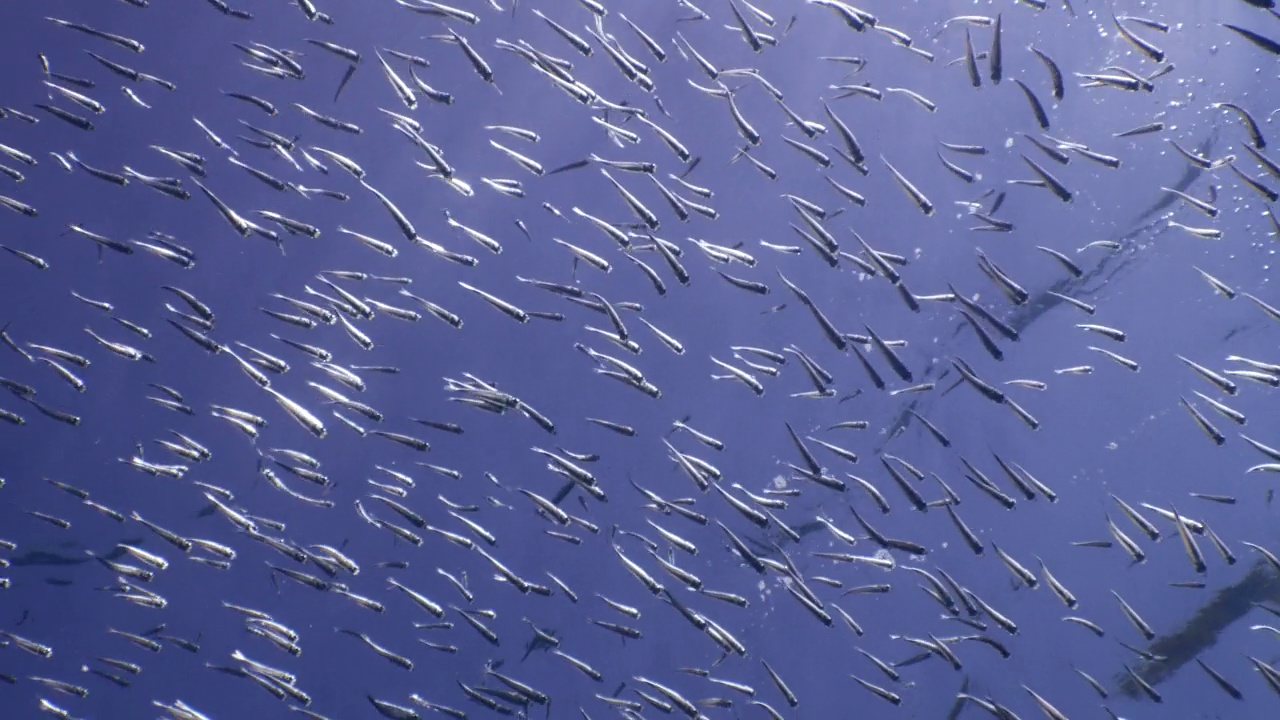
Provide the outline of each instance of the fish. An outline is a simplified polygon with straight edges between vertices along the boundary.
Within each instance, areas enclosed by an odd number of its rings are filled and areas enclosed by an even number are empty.
[[[229,706],[250,717],[606,716],[837,716],[853,705],[931,717],[1097,714],[1099,700],[1129,715],[1193,696],[1207,715],[1262,714],[1253,675],[1280,688],[1272,657],[1231,655],[1219,640],[1280,603],[1280,565],[1264,517],[1280,460],[1265,407],[1280,378],[1268,242],[1280,236],[1268,124],[1269,0],[1210,7],[1196,24],[1163,7],[1077,19],[1071,3],[1023,0],[981,15],[951,16],[945,7],[819,0],[769,7],[752,0],[472,4],[414,0],[328,8],[311,0],[238,8],[221,0],[186,7],[200,37],[180,34],[147,0],[126,0],[98,13],[15,5],[6,67],[15,81],[0,110],[4,282],[0,282],[0,441],[13,461],[0,476],[0,589],[16,611],[0,634],[14,710],[78,718],[107,700],[121,716],[220,717]],[[1120,641],[1137,659],[1092,651],[1071,637],[1082,629]],[[979,653],[1018,658],[993,673]]]

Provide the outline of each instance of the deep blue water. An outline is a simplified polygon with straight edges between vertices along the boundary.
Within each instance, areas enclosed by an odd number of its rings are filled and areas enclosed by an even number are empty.
[[[227,17],[208,3],[46,2],[7,5],[0,103],[40,120],[0,119],[0,142],[38,161],[0,160],[26,179],[0,178],[0,194],[36,208],[39,217],[0,213],[0,244],[47,260],[46,271],[7,253],[0,260],[0,323],[22,348],[33,342],[88,357],[80,393],[45,364],[0,347],[0,376],[35,388],[38,403],[82,418],[73,428],[13,394],[0,399],[25,425],[0,422],[0,538],[14,543],[0,596],[0,628],[54,649],[51,658],[0,647],[0,718],[39,717],[39,697],[84,718],[150,718],[178,698],[214,719],[294,716],[253,681],[212,671],[235,651],[295,674],[315,713],[332,718],[379,717],[366,695],[407,707],[410,693],[487,718],[457,685],[486,686],[485,662],[551,696],[550,718],[611,715],[600,695],[638,701],[639,675],[694,699],[725,697],[732,708],[703,707],[707,718],[767,717],[747,696],[679,669],[745,684],[785,717],[946,718],[960,688],[1036,718],[1029,687],[1071,717],[1228,718],[1274,718],[1278,700],[1247,657],[1277,662],[1273,616],[1257,608],[1228,624],[1198,656],[1245,694],[1233,701],[1191,662],[1157,685],[1164,704],[1120,693],[1117,679],[1149,644],[1122,613],[1114,590],[1161,636],[1179,633],[1198,609],[1266,565],[1246,541],[1280,552],[1269,473],[1245,471],[1269,460],[1239,436],[1280,447],[1275,387],[1241,376],[1229,396],[1178,360],[1178,354],[1219,372],[1249,368],[1228,356],[1280,363],[1276,321],[1244,294],[1280,306],[1272,277],[1277,234],[1265,200],[1224,165],[1194,172],[1169,140],[1279,188],[1245,149],[1251,138],[1223,101],[1244,107],[1273,141],[1278,59],[1222,26],[1224,22],[1280,37],[1276,17],[1247,3],[1132,2],[1028,4],[864,1],[862,7],[933,60],[816,5],[760,0],[772,28],[737,2],[754,29],[779,41],[753,54],[726,1],[700,0],[709,21],[673,1],[610,0],[603,28],[647,69],[662,107],[621,73],[590,33],[594,15],[580,2],[453,2],[480,18],[476,25],[414,13],[391,1],[322,3],[334,25],[309,20],[295,3],[239,1],[254,19]],[[960,291],[1021,331],[994,360],[949,300],[923,299],[914,313],[892,284],[846,260],[833,270],[787,225],[806,226],[782,193],[818,204],[841,250],[868,260],[854,233],[880,252],[902,256],[901,281],[917,297]],[[296,545],[340,546],[362,569],[332,580],[386,605],[381,614],[271,574],[266,562],[322,576],[251,538],[214,512],[196,481],[231,490],[235,509],[287,525],[262,531]],[[894,683],[857,651],[900,663],[921,650],[901,639],[975,635],[917,587],[924,579],[901,568],[942,569],[1018,625],[1016,636],[979,617],[1013,657],[975,642],[950,643],[963,668],[936,657],[903,667]],[[265,316],[259,307],[297,314],[272,292],[311,302],[323,269],[412,278],[412,285],[334,279],[353,295],[423,312],[421,321],[352,320],[375,344],[366,352],[337,325],[304,330]],[[821,528],[792,543],[771,524],[763,533],[714,492],[700,493],[661,441],[682,417],[725,445],[719,452],[678,431],[668,441],[719,469],[725,491],[800,488],[776,517],[798,529],[823,516],[860,540],[852,549]],[[727,629],[747,650],[724,658],[718,646],[629,574],[610,545],[611,528],[641,533],[671,551],[646,518],[697,544],[700,553],[669,558],[713,589],[748,598],[746,609],[688,590],[628,535],[611,540],[688,606]],[[223,352],[213,356],[174,330],[164,304],[189,310],[165,285],[191,292],[215,312],[214,342],[245,342],[291,363],[270,385],[322,419],[328,435],[313,438]],[[597,165],[536,177],[490,145],[491,139],[552,169],[588,157],[655,164],[666,187],[719,213],[682,222],[643,174],[609,170],[662,221],[656,236],[679,247],[691,282],[680,284]],[[426,240],[479,261],[467,268],[408,242],[376,197],[329,159],[327,175],[237,139],[252,134],[238,120],[353,158]],[[576,102],[497,39],[572,61],[572,76],[609,101],[638,107],[701,160],[686,179],[715,193],[703,200],[667,178],[688,168],[641,121]],[[796,113],[828,130],[809,140],[751,77],[719,75],[762,143],[750,153],[777,173],[774,181],[734,154],[745,144],[723,100],[698,91],[716,84],[677,49],[676,32],[719,69],[757,68]],[[740,382],[710,379],[738,345],[803,350],[834,377],[829,398],[793,397],[813,389],[794,353],[759,397]],[[202,154],[206,186],[245,218],[266,209],[320,228],[320,236],[240,237],[181,168],[148,145]],[[560,507],[600,529],[554,526],[517,488],[551,497],[566,484],[531,447],[599,455],[589,468],[608,502],[574,489]],[[104,554],[127,541],[170,560],[145,587],[167,600],[165,609],[142,608],[105,590],[117,576],[84,554]],[[414,527],[371,496],[392,480],[375,465],[409,474],[417,482],[401,501],[433,526],[470,537],[523,580],[555,589],[551,597],[522,593],[476,552]],[[1085,87],[1077,73],[1152,75],[1160,67],[1117,34],[1111,12],[1169,23],[1167,34],[1127,20],[1176,66],[1148,91]],[[228,570],[193,562],[135,521],[117,522],[43,480],[70,483],[107,508],[236,549]],[[779,274],[804,291],[839,331],[892,339],[913,380],[900,379],[875,347],[860,347],[888,387],[876,390],[852,353],[835,347]],[[776,562],[784,550],[835,621],[827,628],[789,594],[779,571],[756,574],[730,549],[716,519]],[[963,501],[954,509],[987,546],[977,558],[948,519],[936,481],[906,479],[932,506],[918,513],[878,459],[886,453],[942,478]],[[947,17],[1002,14],[1003,82],[993,84],[985,57],[974,89],[963,62],[965,26]],[[521,399],[555,423],[554,437],[515,409],[498,415],[453,401],[444,381],[466,372]],[[455,100],[405,108],[378,66],[378,47],[429,59],[419,77]],[[618,311],[642,353],[635,356],[584,326],[611,329],[609,317],[515,278],[565,283],[643,309]],[[335,504],[314,508],[273,489],[258,472],[273,447],[311,454],[333,485],[320,489],[267,462],[290,488]],[[1209,571],[1195,575],[1173,524],[1139,504],[1176,509],[1215,530],[1240,561],[1231,566],[1199,535]],[[491,610],[496,648],[448,609],[452,629],[414,629],[435,619],[385,583],[391,576],[445,606]],[[126,256],[65,230],[72,223],[121,243],[163,231],[196,253],[189,271],[140,250]],[[812,552],[876,553],[848,505],[884,534],[925,546],[924,557],[893,551],[894,570],[814,558]],[[426,453],[345,426],[307,382],[322,383],[380,411],[381,424],[342,411],[363,426],[429,441]],[[412,116],[474,195],[467,198],[413,162],[431,163],[377,108]],[[791,476],[802,462],[785,425],[859,454],[856,465],[806,442],[846,494]],[[103,170],[181,178],[190,200],[61,169],[51,151]],[[361,370],[363,393],[337,383],[271,334],[327,348],[339,366],[395,366],[396,375]],[[224,601],[261,610],[300,634],[298,658],[253,635]],[[231,163],[192,120],[195,116],[235,149],[240,160],[285,182],[349,194],[348,201],[272,189]],[[243,66],[251,42],[294,51],[306,77],[275,79]],[[601,374],[575,342],[632,364],[663,394],[656,400]],[[622,227],[667,287],[664,297],[609,237],[570,211],[575,207]],[[951,359],[960,358],[1039,421],[1038,431],[958,380]],[[597,683],[542,649],[523,656],[533,634],[525,619],[558,633],[560,649],[604,673]],[[1056,491],[1057,502],[1021,497],[991,455],[1015,462]],[[965,205],[1001,193],[1011,232],[979,232]],[[171,643],[154,655],[107,630],[140,633],[164,623],[164,633],[198,642],[195,655]],[[864,176],[834,152],[843,146],[821,100],[853,130],[866,157]],[[1034,298],[1019,308],[978,269],[979,249]],[[1023,136],[1070,142],[1121,161],[1112,169],[1070,150],[1063,166]],[[564,320],[512,321],[458,283]],[[708,526],[653,509],[628,479],[711,518]],[[266,418],[256,443],[210,412],[214,404]],[[483,82],[458,46],[429,38],[453,28],[491,65],[495,84]],[[333,95],[349,63],[305,40],[312,37],[355,48],[363,57],[336,104]],[[210,449],[209,462],[188,462],[157,445],[174,430]],[[1019,502],[1007,511],[965,478],[964,457]],[[1084,548],[1071,543],[1111,539],[1107,515],[1146,552],[1138,565],[1120,547]],[[354,502],[423,536],[419,548],[359,519]],[[142,42],[140,54],[44,20],[48,15]],[[1009,181],[1036,179],[1020,152],[1062,181],[1073,200]],[[176,90],[114,76],[85,51],[174,83]],[[124,464],[140,446],[147,462],[189,466],[182,478],[155,477]],[[491,548],[446,512],[445,501],[479,507],[465,515],[498,538]],[[694,239],[749,252],[756,264],[724,264],[701,252]],[[337,629],[355,629],[415,664],[408,673]],[[401,286],[463,318],[457,330],[396,293]],[[534,6],[596,48],[585,58],[533,14]],[[151,354],[155,363],[125,360],[97,344],[84,329]],[[1023,588],[995,554],[993,542],[1038,576],[1039,588]],[[903,193],[883,161],[905,175],[937,209],[928,217]],[[1163,186],[1215,201],[1216,219],[1167,198]],[[1111,494],[1140,510],[1162,533],[1153,543],[1124,515]],[[151,382],[180,390],[192,416],[159,407]],[[495,255],[447,225],[444,212],[502,244]],[[50,93],[46,79],[100,101],[100,115]],[[1048,589],[1038,558],[1080,599],[1071,611]],[[1035,46],[1062,68],[1066,96],[1056,102]],[[292,103],[359,125],[359,136],[319,125]],[[1037,94],[1051,123],[1044,138],[1014,78]],[[611,273],[578,262],[554,237],[607,258]],[[1189,400],[1226,438],[1216,446],[1178,403]],[[389,242],[399,255],[387,258],[339,231],[339,226]],[[34,107],[44,102],[92,120],[87,132]],[[1067,304],[1043,305],[1051,288],[1097,307],[1092,318]],[[1087,274],[1074,282],[1038,245],[1064,253]],[[790,709],[760,663],[774,667],[801,701]],[[639,144],[615,144],[593,116],[638,134]],[[850,673],[901,695],[897,708],[855,684]],[[847,472],[874,484],[892,507],[884,516]],[[524,198],[502,196],[480,178],[519,179]],[[650,55],[621,14],[663,45],[665,63]],[[84,685],[87,698],[55,692],[30,675]],[[260,96],[280,109],[273,117],[220,91]],[[770,286],[763,296],[729,285],[715,270]],[[1240,427],[1193,393],[1199,391],[1248,417]],[[625,641],[590,620],[635,626],[644,637]],[[784,135],[827,154],[829,169],[785,144]],[[946,448],[904,412],[908,405],[947,435]],[[41,52],[56,72],[94,82],[90,90],[42,74]],[[884,96],[839,98],[839,84],[867,84]],[[968,25],[976,53],[991,47],[992,28]],[[1123,344],[1076,327],[1081,322],[1123,330]],[[539,134],[534,144],[483,126],[514,125]],[[865,208],[845,201],[823,176],[865,195]],[[1168,226],[1166,219],[1223,233],[1205,240]],[[1136,374],[1089,348],[1092,344],[1141,364]],[[682,342],[684,354],[672,353],[639,318]],[[939,153],[977,176],[968,184],[941,166]],[[461,425],[458,436],[413,423],[413,417]],[[588,422],[589,416],[634,427],[629,438]],[[1107,630],[1101,639],[1062,616],[1084,616]],[[102,656],[142,665],[136,677],[109,668]],[[1158,120],[1164,130],[1122,139],[1115,134]],[[892,591],[840,597],[845,589],[881,582]],[[1104,701],[1072,669],[1095,676],[1111,693]],[[940,142],[986,147],[984,156],[945,151]],[[131,687],[118,687],[83,669],[124,674]],[[597,594],[640,610],[637,620],[609,608]],[[937,104],[932,112],[890,88],[906,88]],[[1234,299],[1215,292],[1196,268],[1233,288]],[[853,70],[822,56],[861,56],[865,69]],[[470,604],[437,569],[466,579]],[[848,612],[866,633],[855,637],[833,606]],[[1004,383],[1016,378],[1046,382],[1043,392]],[[846,420],[867,420],[866,430],[826,430]],[[70,292],[113,305],[110,314],[75,299]],[[1235,497],[1234,505],[1193,498],[1191,492]],[[546,574],[551,572],[578,595],[572,603]],[[110,317],[150,329],[144,339]],[[409,64],[385,55],[405,81]],[[446,478],[417,461],[459,471]],[[890,393],[926,381],[934,390]],[[1091,364],[1087,376],[1054,372]],[[29,510],[71,523],[59,529]],[[417,640],[457,646],[447,654]]]

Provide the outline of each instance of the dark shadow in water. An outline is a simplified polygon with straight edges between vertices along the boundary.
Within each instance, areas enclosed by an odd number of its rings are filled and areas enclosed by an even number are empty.
[[[1241,581],[1218,592],[1210,602],[1199,609],[1179,631],[1156,639],[1147,649],[1151,653],[1166,658],[1158,662],[1147,662],[1136,668],[1135,673],[1144,681],[1154,686],[1166,680],[1183,665],[1193,661],[1196,656],[1216,643],[1221,632],[1254,609],[1256,603],[1268,601],[1280,601],[1280,575],[1264,560],[1259,560]],[[1115,679],[1120,692],[1132,698],[1143,699],[1147,697],[1132,677],[1118,673]]]

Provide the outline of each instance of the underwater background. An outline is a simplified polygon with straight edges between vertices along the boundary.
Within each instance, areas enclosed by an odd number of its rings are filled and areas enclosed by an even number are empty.
[[[436,717],[977,718],[1273,718],[1280,712],[1278,529],[1272,495],[1280,469],[1280,294],[1276,290],[1280,20],[1269,2],[621,0],[119,1],[9,2],[0,78],[0,326],[0,541],[0,718]]]

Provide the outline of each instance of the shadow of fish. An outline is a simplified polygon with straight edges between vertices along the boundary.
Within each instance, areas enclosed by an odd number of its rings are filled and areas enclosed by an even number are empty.
[[[64,554],[60,552],[44,550],[32,550],[23,554],[10,558],[10,565],[14,567],[50,567],[78,565],[89,562],[93,559],[78,549],[76,553]],[[115,560],[124,556],[126,551],[116,546],[109,552],[100,556],[108,560]],[[122,541],[122,544],[141,544],[144,538],[132,538]]]

